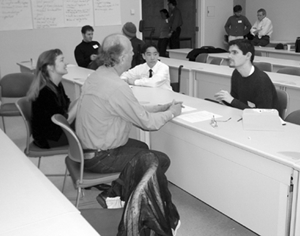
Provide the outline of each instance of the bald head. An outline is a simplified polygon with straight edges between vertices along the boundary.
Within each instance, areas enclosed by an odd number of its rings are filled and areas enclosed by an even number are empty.
[[[113,34],[108,36],[103,40],[101,49],[100,54],[99,56],[103,59],[104,63],[105,66],[110,67],[120,64],[120,57],[130,51],[131,43],[127,37],[121,34]]]

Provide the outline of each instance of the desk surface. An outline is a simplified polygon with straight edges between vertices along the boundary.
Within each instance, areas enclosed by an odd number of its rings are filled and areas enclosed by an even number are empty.
[[[296,53],[294,49],[288,50],[284,50],[276,49],[272,47],[263,47],[255,46],[255,51],[265,52],[269,52],[281,54],[290,54],[295,55],[295,54],[300,56],[300,53]]]
[[[15,144],[0,130],[0,138],[1,142],[0,149],[1,162],[0,169],[0,177],[1,181],[0,185],[1,189],[0,196],[0,223],[0,235],[12,235],[14,231],[18,232],[25,228],[29,230],[37,223],[39,225],[44,222],[52,221],[58,217],[63,217],[68,214],[77,215],[79,216],[73,216],[79,220],[75,220],[80,224],[85,224],[85,219],[81,217],[80,213],[75,207],[45,176]],[[52,233],[59,229],[56,228],[52,228]],[[90,234],[94,236],[99,234]],[[88,226],[86,230],[90,230]]]
[[[283,59],[277,58],[268,57],[260,56],[255,56],[254,61],[255,62],[267,62],[277,66],[288,67],[300,68],[300,61],[294,60]],[[217,58],[228,59],[229,53],[213,53],[208,55],[211,58]]]
[[[267,158],[293,168],[298,160],[300,162],[300,147],[299,143],[300,137],[300,126],[294,125],[289,123],[285,126],[284,126],[282,131],[275,132],[267,131],[247,131],[243,129],[243,122],[236,122],[241,118],[242,112],[241,110],[213,103],[203,100],[170,91],[165,91],[161,89],[155,88],[133,87],[133,91],[138,100],[143,101],[148,101],[154,104],[166,103],[172,101],[173,99],[183,101],[185,105],[196,108],[199,111],[208,111],[222,116],[220,120],[232,119],[227,122],[222,122],[218,123],[219,127],[213,129],[210,124],[210,120],[201,122],[191,123],[183,120],[178,117],[174,119],[174,122],[193,130],[213,137],[229,143],[234,146],[236,146],[254,153],[259,153]]]

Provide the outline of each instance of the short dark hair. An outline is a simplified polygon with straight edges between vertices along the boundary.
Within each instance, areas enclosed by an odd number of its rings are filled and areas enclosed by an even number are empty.
[[[145,43],[142,48],[141,50],[142,54],[146,54],[144,53],[146,52],[148,48],[153,47],[158,51],[157,45],[153,43]]]
[[[266,17],[266,10],[262,8],[257,11],[258,12],[262,12],[264,16],[265,15]]]
[[[167,19],[168,17],[169,19],[169,13],[166,9],[162,9],[161,8],[160,13],[164,13]]]
[[[168,3],[174,5],[172,6],[177,6],[177,4],[176,0],[168,0]]]
[[[250,59],[251,63],[253,62],[255,54],[255,49],[253,45],[250,40],[244,39],[235,39],[237,40],[233,40],[229,42],[229,47],[233,45],[236,45],[243,53],[243,55],[247,54],[249,52],[252,54]]]
[[[242,9],[241,5],[236,5],[236,7],[235,5],[233,9],[234,13],[238,12],[241,12],[242,10]]]
[[[86,25],[81,28],[81,33],[84,34],[88,31],[94,31],[93,27],[89,25]]]

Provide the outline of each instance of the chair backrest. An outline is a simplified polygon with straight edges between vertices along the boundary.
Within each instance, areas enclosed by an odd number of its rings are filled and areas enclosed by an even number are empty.
[[[276,72],[279,73],[293,75],[300,76],[300,68],[289,68],[288,67],[280,69]]]
[[[208,54],[206,53],[200,53],[196,58],[195,60],[196,62],[207,63]]]
[[[217,65],[221,65],[223,63],[223,59],[221,58],[213,58],[210,63],[210,64]]]
[[[300,125],[300,110],[297,110],[292,112],[286,117],[285,121],[299,125]]]
[[[285,118],[285,114],[287,110],[289,97],[288,96],[287,92],[278,88],[276,88],[278,98],[279,108],[279,116],[283,119]]]
[[[31,101],[28,101],[27,97],[25,97],[18,99],[16,102],[16,106],[18,109],[22,117],[25,124],[26,130],[27,131],[26,146],[25,152],[28,151],[29,151],[30,138],[32,133],[31,124],[31,118],[32,116],[31,109],[32,104]]]
[[[77,136],[70,126],[70,125],[65,117],[60,114],[56,114],[51,117],[51,118],[54,123],[61,127],[65,134],[66,134],[69,144],[69,158],[76,162],[83,162],[84,160],[83,152],[81,144]]]
[[[177,84],[175,81],[175,83],[171,83],[171,88],[172,86],[173,91],[180,93],[181,77],[181,73],[183,66],[184,65],[180,65],[178,69],[178,80]]]
[[[253,64],[261,70],[263,71],[272,72],[273,70],[273,65],[271,63],[265,62],[253,62]]]
[[[35,76],[31,73],[13,73],[5,75],[0,81],[1,93],[2,98],[3,97],[14,98],[25,97],[27,92],[28,91],[34,77]]]
[[[262,56],[262,52],[259,51],[255,51],[255,56]]]

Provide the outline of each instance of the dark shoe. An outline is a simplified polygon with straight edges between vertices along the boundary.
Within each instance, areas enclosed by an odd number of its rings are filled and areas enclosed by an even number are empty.
[[[102,208],[107,209],[106,198],[107,200],[107,192],[105,191],[101,192],[96,198],[96,199],[101,206]]]

